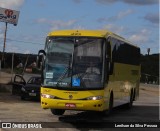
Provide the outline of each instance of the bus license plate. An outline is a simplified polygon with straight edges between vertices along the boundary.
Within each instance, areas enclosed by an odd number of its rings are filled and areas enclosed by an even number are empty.
[[[29,96],[36,96],[36,93],[29,93]]]
[[[67,103],[66,102],[65,107],[74,108],[76,107],[76,104],[71,103]]]

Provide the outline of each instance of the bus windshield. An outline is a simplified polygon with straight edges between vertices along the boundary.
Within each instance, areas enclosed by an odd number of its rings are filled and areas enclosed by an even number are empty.
[[[47,40],[45,49],[46,53],[44,73],[44,80],[43,85],[45,86],[49,86],[55,88],[59,88],[80,89],[84,88],[85,89],[98,89],[103,87],[103,64],[104,66],[103,61],[104,52],[103,54],[104,39],[100,38],[84,37],[48,37]]]

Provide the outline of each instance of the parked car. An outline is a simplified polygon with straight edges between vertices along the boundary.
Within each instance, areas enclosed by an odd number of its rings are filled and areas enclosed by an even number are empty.
[[[37,76],[35,77],[31,77],[28,81],[27,83],[21,75],[15,75],[13,86],[12,90],[12,94],[17,94],[21,96],[21,100],[26,100],[24,99],[29,98],[40,99],[40,91],[41,81],[41,77]]]
[[[21,95],[21,89],[25,84],[26,86],[26,81],[24,79],[21,75],[15,75],[12,86],[12,94],[15,95]]]

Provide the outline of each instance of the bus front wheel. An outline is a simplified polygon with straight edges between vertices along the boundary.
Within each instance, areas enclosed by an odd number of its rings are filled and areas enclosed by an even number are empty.
[[[113,93],[111,93],[109,102],[109,106],[107,110],[103,111],[103,114],[108,116],[109,115],[111,114],[113,107]]]
[[[57,115],[63,115],[65,111],[66,110],[60,109],[51,109],[52,114]]]

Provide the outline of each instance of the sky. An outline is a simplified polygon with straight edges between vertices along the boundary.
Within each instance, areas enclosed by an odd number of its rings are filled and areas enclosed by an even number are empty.
[[[141,48],[141,54],[147,54],[147,49],[150,48],[150,54],[160,53],[159,46],[159,0],[0,0],[0,7],[15,10],[20,12],[19,18],[17,26],[11,25],[13,24],[8,24],[7,33],[6,47],[5,51],[7,52],[22,53],[26,54],[30,53],[33,54],[37,54],[39,50],[44,48],[45,40],[48,33],[55,30],[68,29],[74,29],[109,30],[125,38]],[[0,22],[0,51],[3,52],[3,47],[5,26],[5,22]]]

